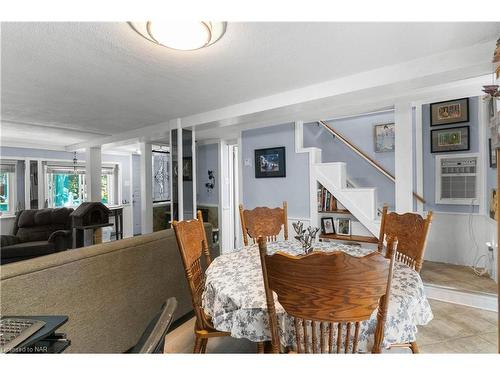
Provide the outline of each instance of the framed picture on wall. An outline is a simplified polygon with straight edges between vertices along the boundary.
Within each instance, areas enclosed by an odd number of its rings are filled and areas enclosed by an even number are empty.
[[[462,127],[448,128],[432,130],[431,133],[431,153],[447,152],[462,151],[468,151],[470,147],[469,126],[464,126]]]
[[[321,222],[322,232],[324,234],[335,234],[335,231],[333,217],[323,217],[325,218],[321,218]]]
[[[286,177],[286,162],[285,147],[274,147],[276,148],[259,149],[255,151],[255,177],[258,178],[283,177]]]
[[[395,123],[388,123],[386,124],[374,125],[375,152],[393,152],[395,149]]]
[[[469,122],[469,98],[463,98],[450,101],[440,102],[430,104],[430,125],[435,126]]]
[[[493,188],[490,192],[489,207],[489,214],[491,219],[498,220],[497,205],[497,189]]]
[[[490,168],[497,168],[497,149],[492,147],[492,142],[491,138],[488,139],[489,155],[489,162]]]

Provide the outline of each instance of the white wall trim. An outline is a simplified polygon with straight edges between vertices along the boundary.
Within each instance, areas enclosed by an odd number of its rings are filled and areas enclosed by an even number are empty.
[[[472,307],[496,312],[498,311],[497,296],[486,293],[472,293],[431,284],[424,284],[426,294],[427,298],[452,303],[468,306]]]

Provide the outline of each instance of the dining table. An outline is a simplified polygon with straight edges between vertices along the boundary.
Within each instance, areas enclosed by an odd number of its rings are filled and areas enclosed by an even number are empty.
[[[245,338],[254,342],[271,341],[270,327],[258,245],[254,244],[231,252],[225,253],[214,259],[206,271],[205,287],[202,296],[202,302],[205,312],[211,317],[213,325],[217,330],[228,332],[234,338]],[[392,344],[400,344],[416,341],[417,326],[429,323],[433,317],[432,311],[426,296],[423,283],[418,272],[404,264],[396,261],[394,267],[387,318],[384,332],[383,347],[388,348]],[[312,250],[328,252],[342,251],[352,256],[361,257],[377,250],[372,248],[338,242],[315,242]],[[295,343],[293,320],[288,316],[275,295],[275,302],[279,325],[280,342],[284,346],[293,347]],[[373,344],[377,318],[377,308],[368,320],[361,323],[359,339],[359,351],[369,352]],[[267,251],[270,256],[278,251],[294,255],[303,255],[304,251],[301,244],[296,239],[267,243]]]

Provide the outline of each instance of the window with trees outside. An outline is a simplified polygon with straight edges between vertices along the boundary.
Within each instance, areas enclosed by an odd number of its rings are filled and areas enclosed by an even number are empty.
[[[10,162],[2,160],[0,167],[0,214],[3,215],[9,214],[13,214],[15,210],[14,204],[15,200],[15,167],[15,162],[10,163]]]
[[[85,166],[59,165],[46,165],[47,199],[47,203],[48,207],[76,207],[86,200]],[[117,166],[112,167],[103,167],[101,175],[101,202],[105,204],[112,204],[116,203],[115,198],[116,197],[115,190],[117,175]]]

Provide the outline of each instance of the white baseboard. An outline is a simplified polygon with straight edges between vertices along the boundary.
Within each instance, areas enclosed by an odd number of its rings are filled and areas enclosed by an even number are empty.
[[[433,299],[445,302],[453,303],[472,307],[497,312],[498,310],[498,304],[496,295],[488,293],[473,293],[431,284],[425,284],[425,288],[426,294],[429,299]]]

